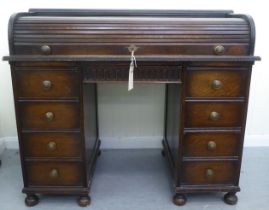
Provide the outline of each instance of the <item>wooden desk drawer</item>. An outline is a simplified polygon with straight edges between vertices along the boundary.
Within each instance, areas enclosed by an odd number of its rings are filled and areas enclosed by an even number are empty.
[[[185,127],[239,127],[242,125],[243,113],[244,112],[243,107],[244,102],[217,102],[212,101],[212,102],[186,102],[185,123]]]
[[[140,61],[138,66],[135,69],[134,77],[134,81],[139,82],[154,82],[152,83],[161,82],[159,83],[168,82],[166,83],[172,82],[181,83],[181,78],[182,64],[179,62],[146,62]],[[85,66],[84,73],[84,81],[88,82],[103,81],[101,82],[108,81],[128,81],[129,77],[129,70],[130,62],[114,62],[92,62]]]
[[[196,161],[198,162],[187,162],[183,163],[183,170],[182,183],[187,184],[220,184],[234,184],[235,182],[235,177],[237,166],[237,162],[235,161],[225,161],[227,162],[221,161],[203,162]]]
[[[80,83],[78,71],[72,70],[65,71],[63,70],[19,70],[15,72],[17,90],[17,94],[20,98],[24,97],[41,98],[70,98],[79,96]]]
[[[127,49],[134,40],[128,40],[124,43],[110,43],[106,44],[92,43],[90,45],[90,39],[87,44],[83,43],[76,43],[72,42],[72,45],[65,43],[58,44],[48,45],[42,41],[38,43],[43,43],[45,44],[35,45],[37,44],[32,45],[27,43],[19,45],[15,44],[15,48],[16,54],[21,55],[113,55],[120,56],[125,55],[129,56],[130,52]],[[215,52],[216,48],[219,44],[214,43],[204,44],[195,43],[191,44],[186,43],[180,44],[176,42],[171,43],[171,40],[168,40],[170,43],[164,43],[160,44],[151,42],[154,40],[150,39],[150,41],[146,43],[141,43],[140,39],[139,43],[135,45],[140,48],[136,51],[136,55],[202,55],[247,55],[248,51],[248,45],[243,43],[237,44],[222,43],[221,46],[223,46],[223,52],[219,53]],[[113,42],[119,38],[113,39]],[[92,40],[96,40],[96,36],[95,38]]]
[[[183,145],[184,149],[183,154],[186,157],[203,157],[224,156],[239,156],[238,151],[238,147],[240,143],[240,133],[238,132],[189,132],[184,134]]]
[[[77,102],[20,102],[20,117],[21,125],[22,129],[76,129],[80,127],[80,104]]]
[[[82,154],[81,149],[82,149],[81,144],[81,138],[80,133],[62,132],[64,133],[53,132],[47,133],[41,132],[43,133],[23,133],[22,138],[25,156],[28,157],[81,157]]]
[[[81,163],[71,162],[32,162],[28,161],[27,163],[26,161],[27,182],[29,186],[82,186],[83,184],[83,168]]]
[[[240,97],[245,96],[245,91],[247,84],[247,72],[245,71],[221,70],[217,71],[211,70],[212,71],[200,70],[189,70],[188,73],[187,80],[186,85],[187,83],[187,91],[186,95],[190,97]]]

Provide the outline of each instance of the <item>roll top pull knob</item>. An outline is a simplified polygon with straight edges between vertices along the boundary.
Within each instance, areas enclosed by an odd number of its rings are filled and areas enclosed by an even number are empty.
[[[214,51],[216,55],[220,55],[224,54],[225,49],[224,46],[220,45],[218,45],[214,47]]]
[[[51,53],[51,47],[47,45],[42,45],[40,49],[42,54],[46,55],[50,55]]]

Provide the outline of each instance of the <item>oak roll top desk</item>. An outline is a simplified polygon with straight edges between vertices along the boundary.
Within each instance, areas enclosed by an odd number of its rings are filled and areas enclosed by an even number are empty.
[[[124,10],[90,10],[30,9],[29,12],[16,14],[11,17],[9,23],[9,39],[10,55],[3,58],[9,61],[11,68],[21,160],[24,184],[23,193],[27,194],[25,205],[32,206],[38,203],[38,194],[63,194],[78,195],[78,205],[85,206],[90,203],[89,190],[97,157],[100,152],[100,142],[98,132],[97,99],[96,84],[111,82],[128,82],[131,53],[136,57],[137,66],[134,70],[134,83],[164,83],[166,88],[165,129],[162,154],[166,157],[171,167],[174,192],[173,202],[177,205],[184,205],[186,201],[186,194],[196,192],[211,192],[220,191],[225,192],[224,201],[229,204],[235,204],[237,200],[236,192],[240,191],[239,182],[252,64],[261,58],[254,56],[255,29],[253,19],[246,15],[236,15],[232,11]]]

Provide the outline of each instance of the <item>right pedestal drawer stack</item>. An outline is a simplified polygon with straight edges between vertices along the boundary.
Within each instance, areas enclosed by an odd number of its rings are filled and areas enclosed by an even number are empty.
[[[228,192],[225,196],[225,202],[231,204],[236,203],[237,199],[235,193],[241,189],[238,186],[243,142],[245,126],[248,97],[248,90],[250,79],[251,69],[248,65],[219,63],[205,64],[196,65],[190,65],[185,68],[184,75],[184,81],[182,97],[183,102],[181,107],[182,117],[181,128],[179,157],[178,161],[179,167],[176,191],[175,202],[179,199],[186,201],[184,193],[206,191],[221,191]]]

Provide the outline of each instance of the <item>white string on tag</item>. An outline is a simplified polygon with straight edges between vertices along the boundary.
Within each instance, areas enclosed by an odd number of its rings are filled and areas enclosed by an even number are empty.
[[[137,67],[136,59],[134,55],[134,50],[132,50],[131,55],[131,59],[129,71],[129,75],[128,86],[128,91],[131,91],[133,88],[134,72],[134,68]]]

